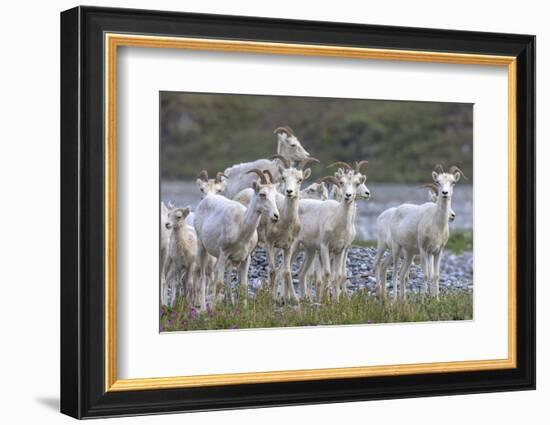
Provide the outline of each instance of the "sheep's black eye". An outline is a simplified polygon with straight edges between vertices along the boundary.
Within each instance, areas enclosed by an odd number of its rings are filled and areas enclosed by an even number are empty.
[[[266,194],[264,193],[260,193],[260,196],[263,198],[267,197],[266,196]]]

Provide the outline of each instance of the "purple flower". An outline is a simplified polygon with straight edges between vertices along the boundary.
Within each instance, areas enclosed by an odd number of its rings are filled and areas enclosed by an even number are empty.
[[[368,324],[370,324],[375,323],[371,320],[368,320],[367,323]]]
[[[189,319],[191,320],[195,320],[197,318],[198,314],[196,309],[195,308],[191,308],[189,314]]]
[[[238,329],[238,326],[233,324],[233,325],[230,326],[230,329]]]

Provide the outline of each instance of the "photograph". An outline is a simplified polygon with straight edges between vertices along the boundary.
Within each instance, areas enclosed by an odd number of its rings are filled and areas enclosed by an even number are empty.
[[[474,283],[473,278],[473,104],[461,103],[160,91],[160,163],[159,254],[160,332],[343,325],[473,320]]]

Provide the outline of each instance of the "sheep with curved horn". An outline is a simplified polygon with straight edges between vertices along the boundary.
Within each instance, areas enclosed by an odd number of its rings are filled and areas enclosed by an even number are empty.
[[[432,173],[432,177],[438,188],[438,195],[435,203],[430,202],[420,205],[404,204],[396,208],[390,213],[385,212],[381,215],[389,216],[389,231],[389,238],[386,234],[386,242],[391,243],[391,253],[394,271],[396,271],[398,260],[402,252],[404,253],[404,261],[399,271],[400,293],[401,297],[405,298],[405,291],[408,280],[408,272],[415,255],[420,255],[422,267],[424,271],[424,280],[423,291],[427,293],[429,285],[431,294],[437,298],[439,297],[439,275],[441,255],[449,236],[449,220],[451,208],[451,202],[454,186],[460,179],[461,173],[455,169],[453,173],[444,172],[442,166],[436,165]],[[384,282],[385,268],[379,272],[379,283]],[[393,286],[397,293],[397,273],[393,273]],[[386,290],[380,286],[380,291]]]
[[[319,163],[317,159],[309,158],[301,161],[296,167],[291,166],[285,168],[281,164],[279,169],[281,192],[276,194],[276,200],[280,215],[280,221],[271,222],[263,217],[258,228],[259,242],[263,243],[265,247],[268,265],[268,287],[275,298],[279,295],[279,280],[282,284],[281,296],[284,301],[297,301],[296,291],[292,283],[291,268],[292,261],[291,248],[300,231],[301,225],[298,213],[301,183],[311,175],[311,168],[304,168],[311,163]],[[238,194],[236,198],[245,205],[248,205],[251,189],[246,189]],[[276,260],[277,254],[282,251],[282,263],[278,271],[276,268]]]
[[[206,294],[207,278],[206,259],[208,254],[216,258],[213,274],[213,286],[216,300],[220,298],[220,294],[224,281],[224,275],[226,271],[225,292],[225,300],[229,303],[234,302],[231,287],[231,268],[238,268],[239,283],[246,301],[248,282],[248,271],[250,263],[250,255],[257,243],[257,228],[262,216],[273,222],[278,221],[280,216],[276,201],[276,193],[275,186],[267,181],[266,177],[262,170],[255,168],[246,172],[256,177],[251,184],[253,191],[248,208],[239,203],[216,194],[211,194],[202,199],[196,208],[194,225],[198,238],[198,254],[200,269],[201,308],[206,308]]]
[[[296,253],[300,245],[305,251],[304,262],[301,267],[299,276],[302,295],[305,299],[310,299],[310,293],[307,281],[311,266],[318,255],[322,277],[321,283],[317,286],[317,297],[320,301],[328,287],[329,281],[333,281],[333,294],[335,299],[339,298],[344,278],[342,271],[346,269],[343,264],[346,250],[350,245],[355,237],[355,226],[354,221],[356,194],[357,187],[364,183],[366,177],[357,175],[352,171],[333,176],[326,176],[321,181],[330,181],[340,186],[344,194],[340,202],[332,200],[321,201],[310,199],[301,200],[299,204],[299,217],[302,224],[299,235],[292,248],[292,252]]]
[[[228,179],[228,184],[224,193],[225,196],[232,199],[242,190],[250,187],[254,177],[246,173],[253,168],[270,171],[275,181],[279,182],[278,165],[278,159],[259,159],[255,161],[237,164],[227,168],[224,172]],[[277,137],[277,155],[283,158],[289,163],[283,163],[286,169],[295,162],[300,161],[310,156],[308,152],[305,150],[300,141],[291,129],[287,127],[277,127],[274,132]]]

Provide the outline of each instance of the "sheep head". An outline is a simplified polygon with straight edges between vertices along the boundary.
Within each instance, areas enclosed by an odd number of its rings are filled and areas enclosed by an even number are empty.
[[[300,161],[310,156],[309,154],[302,145],[300,141],[289,127],[279,127],[274,130],[274,134],[276,134],[278,139],[277,154],[285,158],[289,161]]]

